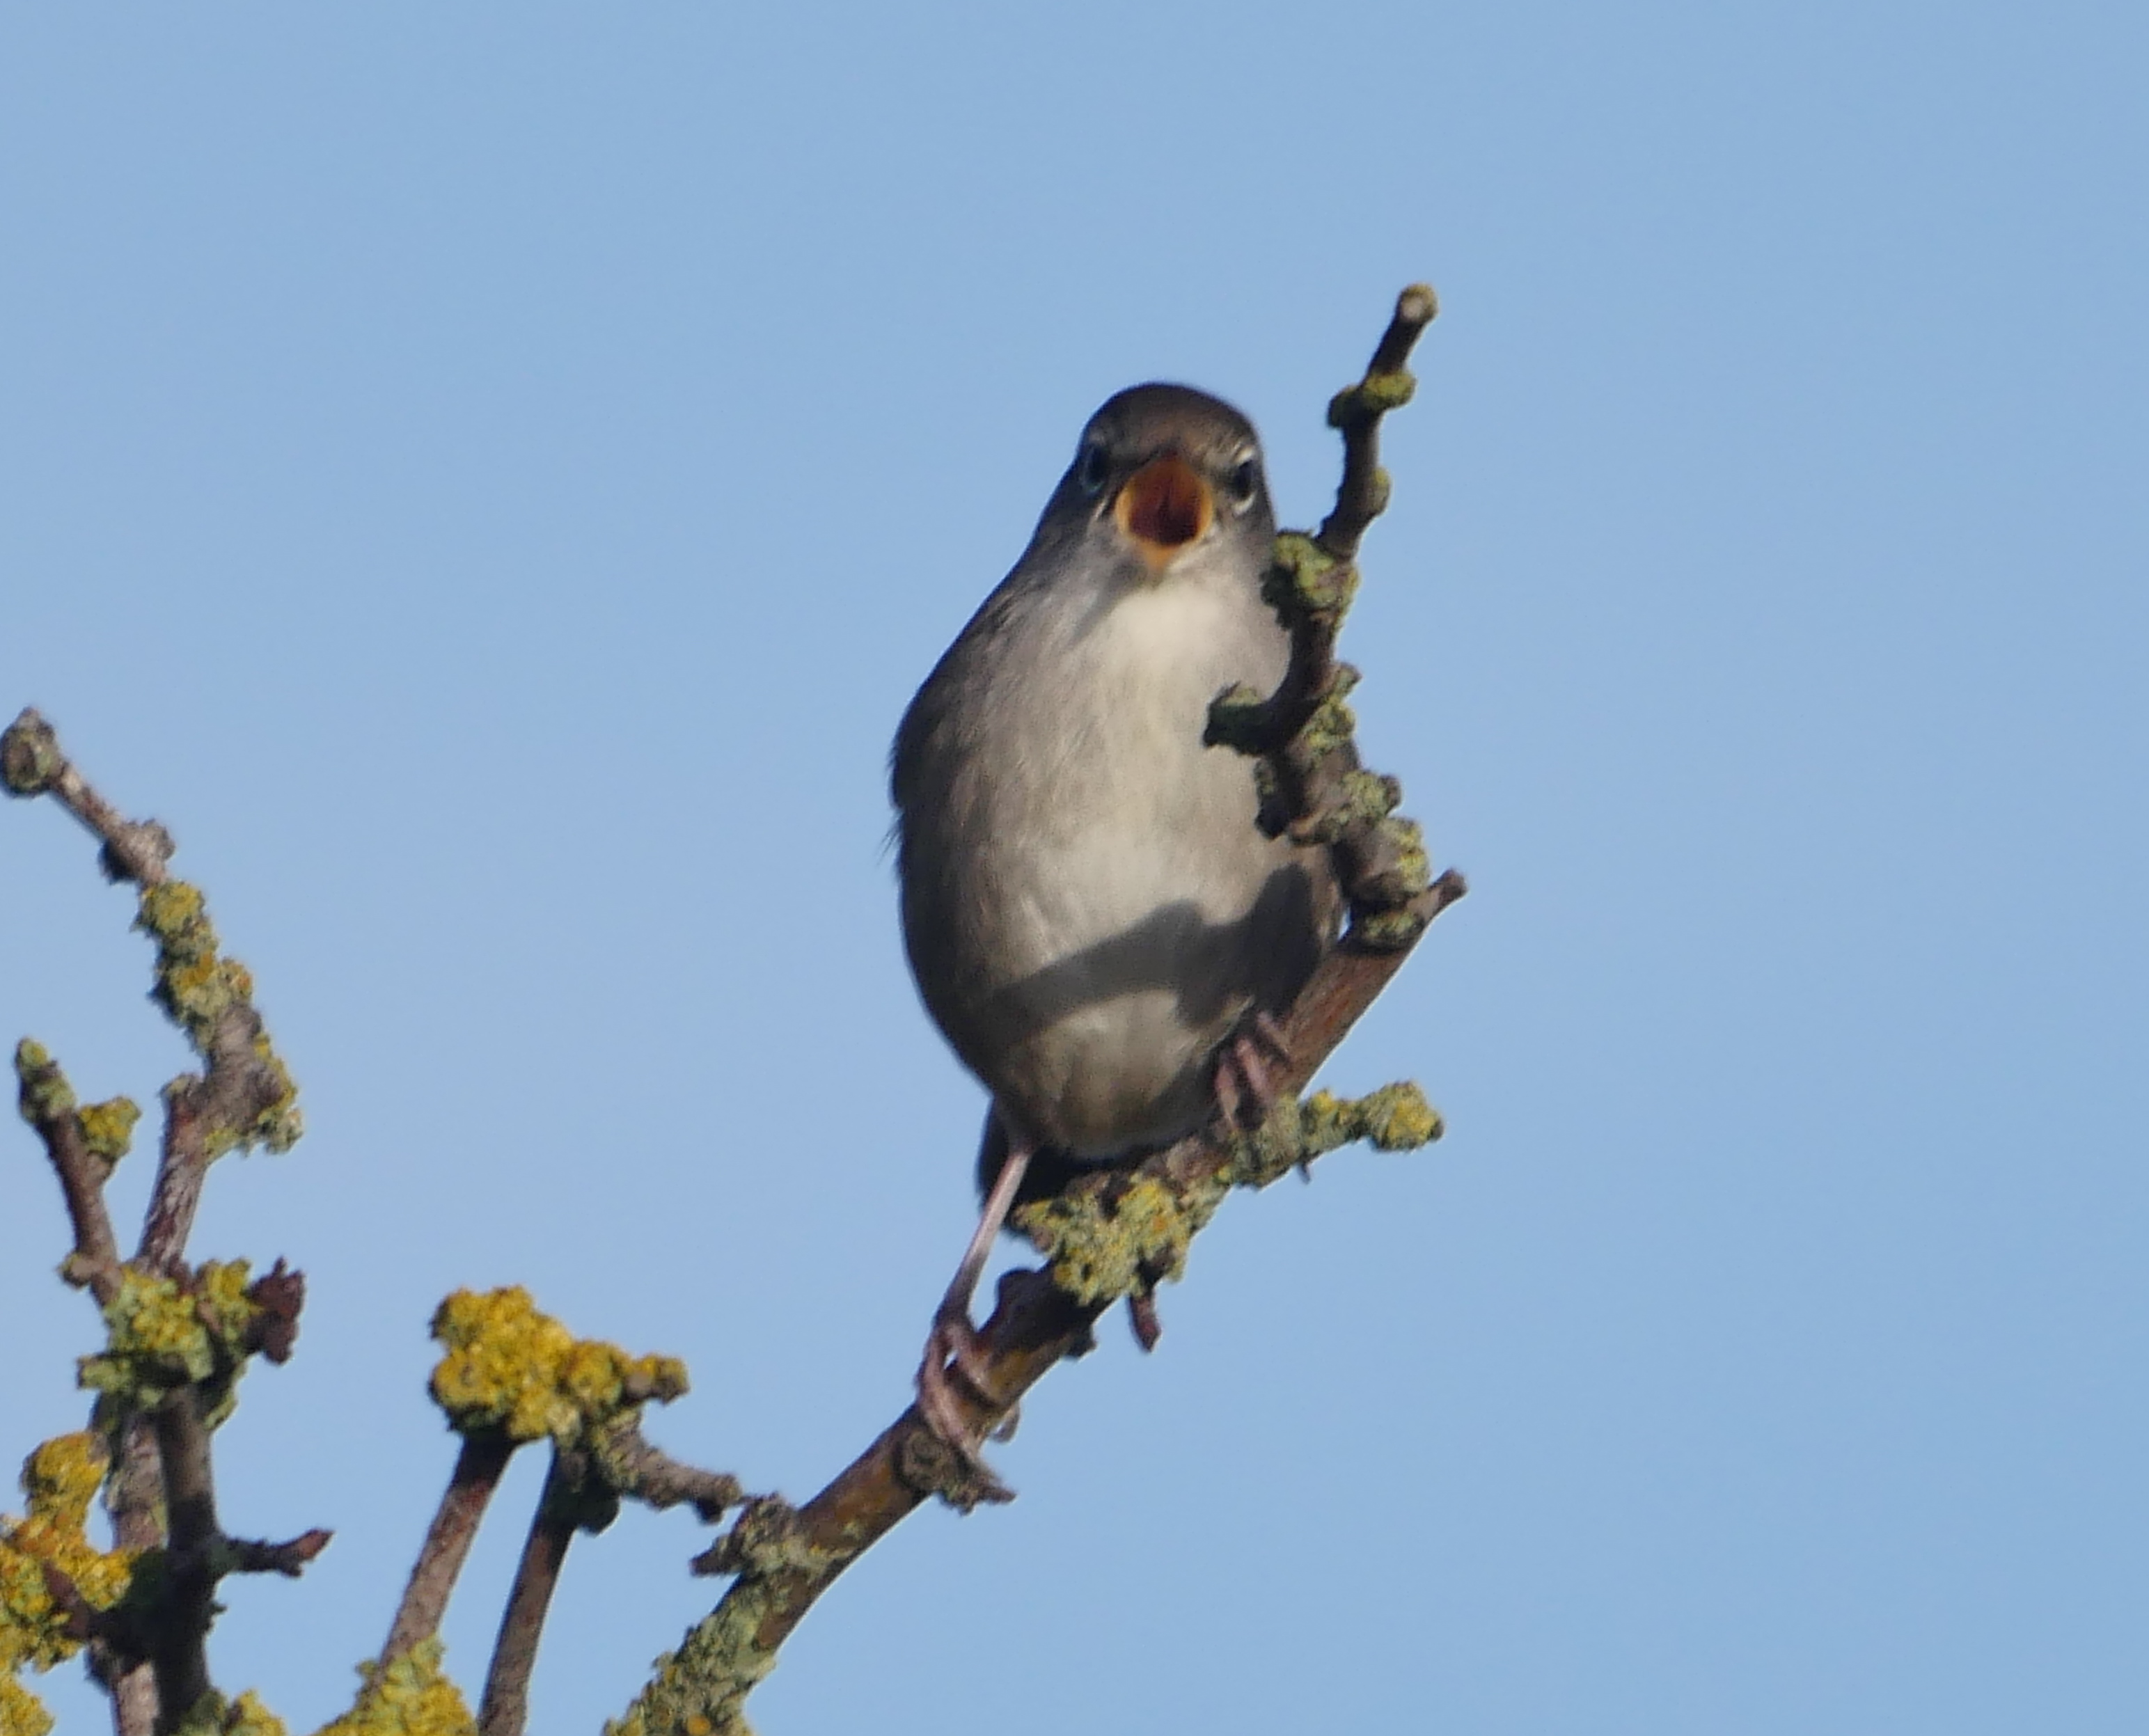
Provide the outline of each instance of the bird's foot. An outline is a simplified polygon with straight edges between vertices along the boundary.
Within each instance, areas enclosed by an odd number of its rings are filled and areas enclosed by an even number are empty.
[[[981,1498],[992,1501],[1012,1500],[1013,1493],[984,1462],[982,1449],[986,1439],[1003,1442],[1013,1437],[1019,1421],[1019,1405],[1004,1405],[990,1389],[983,1341],[964,1309],[944,1307],[935,1316],[917,1376],[918,1409],[929,1430],[961,1459],[980,1487]],[[979,1409],[1002,1414],[996,1423],[984,1426],[972,1420]]]
[[[1269,1013],[1261,1010],[1227,1038],[1218,1051],[1212,1089],[1226,1130],[1251,1134],[1262,1126],[1279,1094],[1279,1082],[1272,1069],[1290,1062],[1292,1054],[1279,1024]]]

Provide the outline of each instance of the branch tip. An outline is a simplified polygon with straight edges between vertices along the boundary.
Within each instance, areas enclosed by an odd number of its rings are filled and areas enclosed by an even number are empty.
[[[65,763],[53,729],[33,707],[26,707],[0,737],[0,781],[12,795],[27,798],[43,793],[51,787]]]

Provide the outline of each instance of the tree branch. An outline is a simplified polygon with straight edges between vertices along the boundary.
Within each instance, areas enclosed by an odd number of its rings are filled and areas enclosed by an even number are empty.
[[[268,1051],[261,1019],[251,1005],[236,1000],[217,1016],[205,1048],[206,1072],[174,1080],[165,1090],[166,1111],[159,1166],[136,1260],[153,1271],[176,1271],[183,1260],[209,1165],[224,1151],[241,1142],[247,1130],[289,1094],[289,1081]]]
[[[1430,880],[1416,827],[1390,817],[1401,787],[1361,771],[1344,693],[1355,676],[1333,660],[1334,642],[1356,579],[1350,568],[1366,528],[1387,501],[1376,449],[1379,417],[1411,395],[1403,361],[1436,308],[1430,289],[1406,289],[1363,380],[1331,404],[1330,421],[1344,435],[1345,458],[1336,504],[1317,536],[1283,532],[1266,592],[1291,636],[1291,663],[1276,695],[1233,690],[1213,707],[1208,738],[1264,757],[1265,825],[1330,847],[1350,900],[1351,923],[1281,1021],[1284,1062],[1276,1099],[1287,1127],[1242,1138],[1214,1124],[1135,1166],[1085,1177],[1020,1217],[1024,1231],[1054,1254],[1051,1268],[1008,1272],[981,1333],[980,1379],[953,1386],[964,1422],[982,1439],[1010,1416],[1021,1396],[1060,1360],[1090,1346],[1096,1318],[1120,1294],[1141,1301],[1235,1181],[1260,1185],[1280,1171],[1331,1145],[1304,1136],[1296,1097],[1395,974],[1432,921],[1467,890],[1459,873]],[[609,1736],[736,1736],[745,1729],[742,1704],[807,1611],[848,1567],[934,1493],[964,1509],[1004,1495],[934,1434],[913,1405],[803,1508],[757,1501],[695,1567],[737,1577],[712,1613],[687,1634]],[[1119,1203],[1146,1187],[1145,1210],[1164,1226],[1159,1248],[1114,1221]],[[1438,1134],[1438,1118],[1415,1098],[1415,1116],[1395,1143],[1419,1143]],[[1067,1245],[1077,1243],[1094,1278],[1074,1283]]]
[[[138,923],[159,947],[154,997],[204,1062],[203,1071],[167,1085],[159,1165],[135,1267],[190,1285],[184,1250],[209,1164],[226,1150],[252,1143],[284,1150],[299,1133],[294,1087],[269,1043],[244,965],[221,955],[199,891],[168,875],[174,841],[159,823],[129,821],[91,786],[63,752],[56,732],[34,708],[26,708],[0,737],[0,785],[18,797],[51,796],[98,838],[106,877],[140,888]],[[209,1689],[205,1645],[218,1577],[229,1571],[296,1572],[327,1542],[325,1532],[279,1544],[234,1542],[217,1527],[208,1417],[199,1389],[189,1386],[118,1421],[118,1448],[108,1498],[117,1546],[138,1556],[163,1548],[167,1571],[155,1603],[127,1637],[108,1632],[93,1643],[92,1667],[111,1691],[118,1736],[143,1736],[177,1728]],[[123,1150],[137,1111],[123,1099],[79,1110],[49,1057],[26,1041],[16,1054],[25,1110],[60,1175],[76,1242],[64,1275],[89,1286],[102,1306],[119,1299],[128,1279],[101,1190],[112,1164]],[[260,1311],[245,1349],[281,1361],[290,1351],[304,1282],[279,1263],[249,1295]]]
[[[1383,415],[1409,402],[1416,384],[1406,368],[1412,349],[1437,313],[1437,299],[1431,286],[1416,284],[1402,293],[1391,320],[1360,383],[1338,394],[1329,406],[1328,420],[1344,436],[1344,465],[1336,501],[1315,539],[1338,562],[1352,561],[1366,530],[1388,504],[1390,481],[1378,466],[1378,429]]]
[[[148,1418],[137,1412],[126,1417],[120,1428],[118,1449],[107,1492],[115,1547],[139,1555],[160,1547],[164,1540],[160,1515],[163,1472],[156,1435]],[[92,1668],[112,1693],[115,1736],[152,1736],[160,1717],[160,1703],[155,1667],[137,1650],[122,1648],[101,1639],[92,1647]]]
[[[711,1616],[691,1632],[615,1731],[618,1736],[682,1736],[692,1730],[737,1731],[742,1703],[808,1609],[847,1567],[934,1493],[966,1507],[985,1492],[912,1406],[794,1516],[776,1539],[758,1547],[717,1547],[702,1568],[740,1574]],[[1002,1277],[994,1313],[982,1327],[983,1382],[995,1401],[974,1405],[962,1386],[956,1388],[980,1435],[1002,1423],[1024,1393],[1064,1357],[1088,1346],[1094,1325],[1110,1300],[1078,1303],[1038,1270],[1017,1270]],[[1282,1024],[1293,1055],[1285,1089],[1301,1089],[1401,967],[1411,948],[1366,949],[1346,941],[1324,961]],[[1143,1165],[1183,1176],[1222,1174],[1235,1160],[1231,1142],[1205,1130]],[[1421,928],[1464,893],[1461,877],[1448,874],[1420,898]]]
[[[208,1165],[225,1150],[257,1140],[280,1150],[299,1132],[291,1081],[269,1048],[244,967],[221,957],[199,893],[167,876],[175,843],[161,823],[128,821],[94,789],[65,755],[53,727],[33,708],[26,708],[0,737],[0,783],[16,796],[51,795],[101,841],[100,863],[108,878],[142,888],[141,926],[159,943],[156,997],[206,1063],[203,1074],[176,1079],[166,1090],[166,1115],[159,1171],[137,1259],[154,1270],[172,1274],[179,1269]]]
[[[15,1059],[22,1115],[41,1139],[60,1183],[73,1234],[73,1252],[63,1271],[68,1281],[87,1286],[101,1307],[118,1293],[120,1254],[103,1191],[112,1165],[93,1150],[73,1093],[58,1066],[39,1045],[25,1039],[18,1047]]]
[[[738,1479],[729,1474],[707,1471],[672,1458],[647,1440],[630,1415],[616,1426],[594,1450],[603,1477],[621,1494],[660,1510],[689,1503],[705,1522],[719,1523],[726,1511],[742,1503],[745,1492]]]
[[[550,1605],[574,1533],[589,1522],[586,1481],[576,1455],[556,1451],[516,1571],[488,1671],[478,1719],[479,1736],[521,1736],[527,1720],[528,1689]],[[616,1512],[616,1498],[607,1504]]]
[[[223,1570],[227,1572],[273,1573],[295,1579],[325,1548],[335,1535],[325,1529],[316,1527],[283,1542],[230,1538],[222,1540]]]
[[[0,737],[0,781],[14,796],[28,797],[48,793],[101,841],[101,865],[108,878],[154,887],[165,879],[165,866],[175,848],[170,835],[157,821],[129,822],[90,787],[61,751],[55,732],[34,708],[26,708]]]
[[[148,1637],[160,1706],[159,1734],[176,1728],[211,1688],[205,1643],[215,1612],[216,1557],[222,1535],[218,1523],[209,1427],[204,1426],[195,1389],[188,1386],[173,1393],[154,1412],[152,1420],[164,1472],[169,1577],[164,1602]]]
[[[437,1632],[449,1599],[483,1517],[515,1448],[504,1431],[489,1430],[465,1433],[454,1470],[413,1568],[378,1662],[385,1668]]]
[[[1261,757],[1265,829],[1329,847],[1363,941],[1391,945],[1412,933],[1406,907],[1427,882],[1422,840],[1411,823],[1387,818],[1402,798],[1398,782],[1363,770],[1354,738],[1355,721],[1346,702],[1358,672],[1335,658],[1335,646],[1357,583],[1356,554],[1366,531],[1387,505],[1390,483],[1377,463],[1379,423],[1386,414],[1411,400],[1416,382],[1405,366],[1415,342],[1437,313],[1432,289],[1415,284],[1404,291],[1362,379],[1331,400],[1327,420],[1341,433],[1345,460],[1336,504],[1317,533],[1282,532],[1263,590],[1291,637],[1290,667],[1274,695],[1240,688],[1222,694],[1212,708],[1206,738]]]

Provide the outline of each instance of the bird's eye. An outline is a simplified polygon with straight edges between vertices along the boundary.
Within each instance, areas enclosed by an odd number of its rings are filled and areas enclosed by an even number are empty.
[[[1083,493],[1093,497],[1101,491],[1106,481],[1109,465],[1106,452],[1101,443],[1093,442],[1085,446],[1078,460],[1076,469],[1076,481]]]
[[[1229,486],[1233,503],[1241,511],[1251,506],[1258,495],[1261,485],[1261,470],[1257,458],[1248,457],[1238,465],[1231,473]]]

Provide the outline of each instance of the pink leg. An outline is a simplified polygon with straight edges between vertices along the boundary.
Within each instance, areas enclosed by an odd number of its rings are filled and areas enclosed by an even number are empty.
[[[984,1384],[982,1350],[969,1310],[979,1277],[1014,1201],[1034,1149],[1028,1144],[1010,1140],[1009,1150],[958,1270],[936,1311],[917,1378],[919,1412],[930,1428],[996,1488],[1001,1487],[983,1462],[980,1442],[967,1420],[964,1397],[955,1390],[959,1381],[977,1399],[995,1401]]]
[[[1258,1013],[1222,1044],[1218,1051],[1213,1089],[1226,1128],[1251,1133],[1261,1126],[1278,1095],[1277,1083],[1271,1071],[1271,1063],[1288,1064],[1291,1052],[1277,1021],[1266,1011]]]

